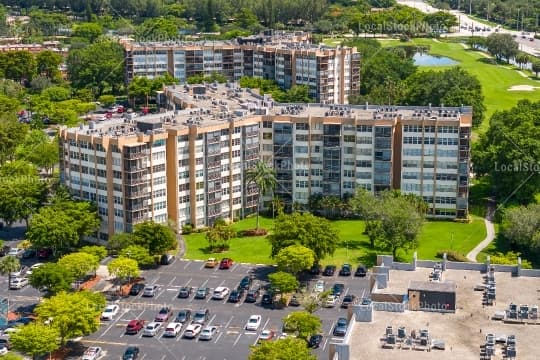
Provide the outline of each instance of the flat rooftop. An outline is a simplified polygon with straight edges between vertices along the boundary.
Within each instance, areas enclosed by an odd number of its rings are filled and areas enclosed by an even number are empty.
[[[491,333],[497,335],[516,335],[517,359],[531,360],[539,358],[540,352],[537,343],[540,336],[540,325],[509,324],[490,319],[496,312],[507,309],[510,303],[535,305],[540,303],[540,280],[532,277],[512,277],[510,273],[495,273],[497,299],[494,306],[482,306],[482,291],[474,291],[475,285],[482,284],[484,274],[475,271],[449,270],[443,272],[443,281],[455,282],[456,286],[457,313],[441,313],[417,311],[406,311],[402,313],[375,311],[372,323],[354,322],[351,337],[351,359],[404,360],[417,360],[430,359],[435,360],[480,359],[480,346],[484,344],[486,334]],[[394,348],[390,349],[382,348],[382,340],[387,326],[393,326],[395,334],[399,326],[405,326],[407,335],[413,330],[428,329],[431,337],[445,341],[446,350],[419,351]],[[416,271],[399,271],[391,270],[390,275],[389,288],[384,291],[404,293],[411,281],[426,281],[432,269],[418,267]],[[492,359],[503,359],[500,345],[496,346],[496,355]]]

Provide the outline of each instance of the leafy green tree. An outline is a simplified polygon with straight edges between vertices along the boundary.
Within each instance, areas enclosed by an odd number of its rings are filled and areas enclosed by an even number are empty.
[[[46,263],[33,271],[29,278],[30,284],[37,289],[42,289],[53,295],[62,291],[67,291],[71,288],[71,284],[75,281],[75,277],[72,272],[57,263]]]
[[[257,213],[256,228],[259,229],[259,215],[262,199],[265,194],[269,191],[274,189],[277,184],[276,174],[275,170],[262,161],[258,161],[255,166],[247,170],[245,178],[247,186],[254,185],[257,187],[259,194],[259,205],[257,208]]]
[[[49,79],[56,80],[60,78],[60,72],[59,67],[63,60],[62,56],[50,50],[45,50],[37,54],[36,57],[37,74],[47,77]]]
[[[46,88],[42,91],[41,96],[50,101],[55,102],[63,101],[68,100],[71,96],[71,91],[68,89],[64,87],[58,86],[54,86]]]
[[[370,239],[370,243],[372,248],[375,246],[375,242],[381,237],[380,220],[380,213],[382,204],[380,198],[375,197],[372,193],[364,189],[360,188],[355,193],[355,195],[351,198],[350,202],[354,213],[358,214],[365,224],[365,231]]]
[[[107,248],[111,253],[116,254],[121,250],[133,244],[133,237],[131,233],[118,232],[111,236],[107,244]]]
[[[0,165],[2,165],[9,160],[13,160],[16,147],[23,142],[27,130],[27,126],[19,122],[15,119],[6,117],[0,117]],[[2,100],[3,96],[0,96],[0,113],[3,112],[2,106]],[[14,109],[5,109],[13,113],[17,110]],[[7,99],[13,103],[13,99]]]
[[[269,275],[268,276],[272,289],[278,290],[282,293],[289,293],[295,291],[298,287],[299,283],[295,276],[288,273],[282,271],[278,271]]]
[[[51,326],[58,330],[60,339],[60,344],[64,346],[68,339],[88,335],[98,330],[100,325],[99,316],[105,304],[105,299],[101,293],[90,293],[86,291],[79,291],[81,292],[69,293],[62,292],[50,298],[44,300],[37,306],[35,311],[40,321],[45,321],[52,318]]]
[[[221,219],[217,219],[214,225],[207,231],[206,236],[209,245],[212,250],[222,251],[228,249],[230,240],[236,236],[236,232],[233,228],[231,224],[228,224],[225,220]]]
[[[135,245],[139,245],[147,249],[151,255],[160,255],[175,248],[177,244],[175,233],[166,225],[156,223],[152,221],[145,221],[145,222],[135,225],[133,233],[133,242]]]
[[[103,33],[103,29],[101,25],[97,23],[93,22],[88,22],[84,23],[78,23],[73,26],[72,36],[85,39],[90,43],[95,42]]]
[[[37,65],[34,55],[28,51],[11,51],[0,53],[0,73],[4,75],[2,77],[20,82],[26,81],[29,83],[36,74]]]
[[[268,237],[272,247],[272,257],[276,256],[279,252],[282,249],[295,244],[302,245],[312,250],[315,256],[315,262],[318,262],[327,255],[333,255],[339,240],[339,234],[335,227],[327,220],[323,218],[317,217],[309,213],[294,213],[292,214],[280,214],[275,221],[273,231]]]
[[[38,248],[51,248],[53,252],[62,251],[70,247],[78,244],[79,240],[79,235],[73,225],[73,220],[68,214],[53,207],[49,206],[41,208],[32,218],[27,234],[27,239],[31,242],[33,247]]]
[[[251,360],[292,360],[290,359],[299,360],[314,360],[318,358],[311,353],[307,345],[306,341],[296,338],[288,338],[284,339],[280,339],[276,341],[266,341],[261,344],[251,346],[251,351],[248,359]]]
[[[454,27],[458,26],[458,18],[454,15],[448,12],[444,11],[436,11],[438,12],[431,13],[424,16],[424,21],[431,27],[432,31],[441,31],[448,32]]]
[[[133,259],[126,258],[121,256],[113,260],[107,265],[109,273],[121,282],[137,277],[140,273],[137,261]]]
[[[59,332],[57,328],[40,323],[35,322],[22,327],[21,327],[20,331],[13,333],[10,337],[10,341],[14,349],[24,354],[32,356],[33,360],[37,360],[41,356],[59,349],[59,341],[58,343]]]
[[[134,99],[135,104],[141,100],[145,101],[147,107],[148,105],[148,100],[153,91],[152,90],[152,80],[145,77],[135,77],[131,82],[128,87],[128,96]]]
[[[494,264],[511,265],[516,265],[518,262],[518,258],[521,254],[518,252],[509,251],[511,252],[503,253],[497,252],[490,255],[490,263]],[[524,269],[532,269],[532,265],[529,261],[525,259],[521,259],[521,267]]]
[[[13,352],[8,352],[8,353],[2,356],[2,360],[25,360],[23,357]]]
[[[305,85],[296,85],[292,87],[287,91],[286,91],[282,99],[275,99],[281,102],[290,103],[308,103],[314,101],[309,95],[309,87]]]
[[[510,246],[521,250],[526,253],[534,256],[540,254],[540,204],[530,204],[526,206],[510,207],[503,211],[501,227],[501,235],[506,239]]]
[[[467,44],[472,49],[479,49],[480,47],[484,47],[486,44],[486,38],[481,36],[471,36],[466,40]]]
[[[535,74],[536,78],[540,77],[539,76],[538,74],[540,73],[540,60],[534,59],[533,58],[532,65],[532,70]]]
[[[248,8],[241,8],[237,14],[235,23],[237,24],[239,28],[245,29],[249,29],[253,31],[259,29],[260,27],[259,21],[256,15]]]
[[[43,205],[46,200],[47,192],[47,187],[45,183],[39,180],[38,176],[34,175],[29,176],[22,175],[7,177],[0,181],[0,215],[9,227],[14,222],[20,220],[24,220],[28,226],[30,216],[38,211]]]
[[[139,245],[129,245],[120,251],[119,255],[122,257],[135,260],[141,267],[148,266],[154,263],[154,259],[150,254],[147,248]]]
[[[69,271],[74,275],[76,279],[81,279],[90,272],[95,273],[99,265],[99,259],[94,255],[88,253],[82,252],[76,252],[65,255],[58,260],[58,264],[63,267]]]
[[[507,62],[518,53],[519,47],[518,43],[514,41],[511,35],[507,33],[491,33],[486,39],[486,45],[489,52],[499,60],[506,59]]]
[[[11,288],[11,279],[12,281],[11,273],[12,273],[20,269],[21,265],[19,259],[13,256],[6,256],[1,259],[0,260],[0,274],[8,277],[8,288]]]
[[[100,261],[106,257],[107,255],[107,250],[104,246],[92,245],[86,245],[88,246],[84,246],[79,249],[79,252],[84,253],[90,254],[94,256]]]
[[[515,56],[515,60],[521,69],[523,69],[523,65],[528,64],[526,63],[530,62],[530,59],[527,53],[520,52]]]
[[[21,100],[25,94],[25,90],[23,86],[19,83],[9,79],[0,79],[0,94],[13,101],[14,99]]]
[[[103,106],[107,107],[112,105],[115,104],[116,99],[115,96],[111,95],[103,95],[99,97],[98,100]]]
[[[177,25],[174,20],[169,18],[165,18],[161,17],[161,18],[146,19],[136,30],[135,34],[135,38],[140,41],[161,41],[173,39],[177,38],[178,34],[178,30]]]
[[[286,271],[292,274],[297,275],[303,270],[311,268],[313,266],[315,259],[314,254],[312,250],[304,246],[300,245],[292,245],[285,248],[281,249],[275,257],[279,270]]]
[[[299,338],[306,340],[312,335],[320,332],[322,327],[322,323],[320,318],[305,311],[298,311],[289,313],[283,320],[284,328],[286,328],[288,332],[296,333]]]

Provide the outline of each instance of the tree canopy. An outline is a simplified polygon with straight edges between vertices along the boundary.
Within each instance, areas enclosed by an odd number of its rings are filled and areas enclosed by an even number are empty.
[[[292,292],[298,288],[298,281],[295,276],[285,272],[279,271],[269,275],[268,277],[271,285],[274,290],[278,290],[284,293],[288,293]]]
[[[34,322],[20,328],[20,330],[10,335],[10,341],[14,349],[24,354],[30,355],[33,359],[37,359],[41,355],[45,355],[58,349],[59,345],[58,338],[60,334],[57,328],[37,322]]]
[[[58,260],[58,264],[66,269],[74,275],[76,279],[80,279],[89,273],[95,273],[99,265],[99,260],[97,256],[84,252],[76,252],[65,255]]]
[[[312,267],[314,263],[315,259],[314,254],[312,250],[304,246],[300,245],[292,245],[285,248],[281,249],[278,253],[275,258],[279,269],[290,273],[296,276],[300,271],[308,269]]]
[[[265,341],[260,344],[251,346],[251,352],[248,359],[251,360],[292,360],[290,359],[299,360],[315,360],[318,358],[311,353],[305,340],[291,337],[274,341]]]
[[[140,273],[137,261],[135,260],[120,256],[112,261],[107,265],[109,273],[120,281],[124,281],[139,276]]]
[[[287,331],[297,335],[299,338],[307,340],[311,335],[315,334],[320,332],[322,328],[322,322],[320,318],[306,311],[296,311],[288,314],[283,320],[284,327]]]
[[[52,295],[64,291],[71,289],[71,286],[75,279],[75,277],[71,271],[57,263],[46,263],[33,271],[29,278],[30,284],[37,289],[41,289]]]
[[[135,225],[133,233],[133,244],[142,246],[147,249],[151,255],[160,255],[166,253],[167,251],[175,248],[177,244],[176,235],[168,226],[150,221],[145,221],[145,222]]]

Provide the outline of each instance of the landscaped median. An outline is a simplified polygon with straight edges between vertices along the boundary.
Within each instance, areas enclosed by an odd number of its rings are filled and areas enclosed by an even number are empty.
[[[471,223],[461,223],[449,221],[429,221],[424,224],[417,249],[406,252],[399,252],[400,258],[405,261],[411,261],[414,250],[418,252],[418,257],[424,259],[436,259],[437,250],[452,250],[465,255],[486,237],[486,231],[483,219],[474,216]],[[204,232],[194,233],[183,236],[186,246],[185,259],[204,260],[210,257],[230,257],[236,262],[259,264],[275,264],[275,260],[270,257],[271,246],[266,236],[244,237],[235,237],[230,240],[230,247],[228,251],[221,253],[213,253],[207,251],[209,245]],[[377,254],[390,253],[379,247],[371,248],[368,237],[364,233],[364,222],[360,220],[340,220],[332,222],[339,232],[340,244],[332,257],[323,259],[322,264],[364,263],[369,266],[373,265]],[[234,223],[233,228],[238,232],[256,227],[256,218],[252,217]],[[261,217],[260,226],[272,231],[273,219]]]

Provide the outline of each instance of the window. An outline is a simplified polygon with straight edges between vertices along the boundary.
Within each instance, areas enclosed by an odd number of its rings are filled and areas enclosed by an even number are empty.
[[[152,169],[152,170],[155,174],[157,172],[161,172],[165,171],[165,164],[161,164],[159,165],[154,165]]]
[[[184,195],[186,196],[180,196],[179,198],[179,202],[180,204],[185,203],[189,203],[190,196],[188,195]]]
[[[272,135],[274,135],[270,132],[264,132],[263,135],[263,139],[266,140],[270,140],[272,139]]]
[[[308,153],[308,147],[306,146],[295,146],[295,153],[306,154]]]
[[[357,128],[357,132],[372,132],[372,126],[366,125],[357,125],[356,130]]]
[[[355,136],[353,135],[344,135],[344,142],[350,142],[354,143],[355,141]]]
[[[359,167],[364,167],[364,168],[368,167],[372,167],[372,162],[369,160],[360,160],[356,161],[356,166]]]
[[[154,178],[153,183],[153,185],[165,184],[166,180],[166,177],[165,176],[162,176]]]
[[[323,170],[321,169],[311,169],[311,175],[314,176],[322,176],[323,174]]]
[[[309,171],[306,169],[297,169],[296,172],[296,176],[309,176]]]
[[[296,134],[296,141],[304,141],[302,142],[308,141],[308,135],[306,134]]]
[[[153,192],[153,197],[155,198],[162,197],[166,196],[166,190],[164,189],[158,189]]]
[[[271,130],[272,126],[272,121],[263,121],[263,128],[270,128]]]
[[[309,124],[305,123],[296,123],[296,130],[309,130]]]
[[[196,185],[196,190],[204,189],[204,182],[197,182]]]
[[[166,201],[161,201],[163,202],[158,202],[154,204],[154,211],[164,209],[166,208]]]
[[[354,170],[347,170],[347,169],[343,171],[343,176],[346,177],[354,177],[355,175],[355,174]]]
[[[307,181],[301,180],[297,180],[295,186],[297,188],[308,188],[308,186],[309,182]]]
[[[203,194],[196,194],[196,200],[197,202],[202,201],[204,201],[205,197],[205,193],[201,193]]]

